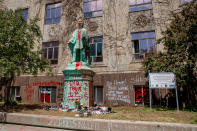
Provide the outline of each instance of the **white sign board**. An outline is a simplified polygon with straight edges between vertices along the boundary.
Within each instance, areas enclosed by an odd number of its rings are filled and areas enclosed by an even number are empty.
[[[176,88],[176,82],[174,73],[168,72],[166,73],[149,73],[149,88]]]

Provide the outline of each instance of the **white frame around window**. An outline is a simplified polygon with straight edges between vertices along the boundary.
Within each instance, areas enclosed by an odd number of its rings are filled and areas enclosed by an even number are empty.
[[[44,58],[50,60],[50,61],[53,60],[57,60],[57,65],[58,63],[59,51],[59,42],[58,41],[55,41],[51,42],[43,42],[43,43],[42,47],[44,51],[43,58]],[[52,58],[49,58],[49,49],[52,48],[53,49],[52,54]],[[53,45],[46,47],[43,45],[45,44],[53,44],[54,43],[58,45],[56,46],[51,46]],[[57,58],[55,58],[55,48],[57,48],[58,49],[57,52]],[[45,57],[45,50],[47,50],[47,54],[46,58]]]
[[[15,101],[16,99],[16,97],[20,97],[20,87],[18,86],[12,86],[14,87],[10,87],[10,97],[12,97],[12,90],[14,90],[14,97],[13,95]],[[17,88],[19,92],[19,94],[17,94],[17,93]]]
[[[50,94],[50,102],[48,103],[51,103],[51,97],[52,99],[51,95],[52,93],[51,92],[52,88],[50,87],[41,86],[39,89],[40,92],[39,95],[40,93],[39,97],[39,99],[42,93],[46,94]],[[43,103],[46,103],[45,98],[44,99]],[[46,89],[51,89],[49,91]],[[43,89],[45,90],[42,90]]]
[[[83,4],[84,8],[84,17],[87,18],[97,17],[102,16],[103,12],[102,11],[102,0],[84,0]],[[86,11],[85,13],[85,5],[86,3],[90,3],[91,2],[95,2],[95,9],[91,11]],[[101,9],[98,9],[97,2],[100,1],[101,1]],[[85,15],[87,14],[89,13],[93,13],[92,14],[91,16],[86,15],[88,16]],[[96,14],[97,12],[97,15],[93,15],[94,14]],[[102,14],[99,14],[100,13]]]
[[[130,12],[132,12],[146,10],[152,9],[152,0],[148,0],[148,2],[144,2],[147,0],[129,0]],[[136,7],[136,9],[132,8],[135,7]],[[139,9],[137,9],[138,6]],[[131,2],[132,1],[134,2]],[[138,2],[139,1],[141,2]]]
[[[136,60],[137,60],[135,56],[137,56],[138,54],[139,58],[137,59],[141,59],[145,57],[147,53],[151,52],[150,48],[149,50],[149,45],[148,40],[152,40],[150,39],[154,40],[155,43],[155,32],[154,31],[150,31],[148,32],[142,32],[132,33],[131,35],[132,43],[133,55],[135,59]],[[141,49],[140,46],[140,40],[146,40],[146,44],[147,50],[146,52],[141,52],[140,49]],[[137,53],[135,52],[135,48],[134,41],[138,41],[139,47],[139,53]],[[132,38],[133,33],[134,34],[137,35],[138,34],[142,34],[143,36],[143,38]],[[145,37],[145,35],[144,37],[145,33],[153,33],[154,36],[150,37]],[[155,46],[156,46],[154,42],[153,47],[152,53],[153,52],[155,52]]]
[[[91,37],[91,40],[93,41],[89,41],[90,46],[91,45],[95,45],[95,56],[91,56],[91,55],[90,53],[91,62],[97,62],[95,61],[94,60],[95,57],[99,57],[103,59],[103,48],[101,51],[101,56],[98,56],[97,53],[97,46],[98,44],[102,44],[102,48],[103,46],[103,37],[102,36],[99,36],[95,37]],[[102,42],[95,42],[94,39],[96,38],[101,38],[102,40]],[[102,60],[103,61],[98,61],[100,62],[104,61]],[[90,52],[91,52],[91,51],[90,50]]]
[[[45,20],[45,24],[50,24],[59,23],[61,21],[62,7],[62,3],[60,2],[56,3],[47,4],[45,8],[45,16],[44,20]],[[52,16],[52,9],[55,9],[55,16],[53,19]],[[57,9],[60,8],[61,9],[60,12],[60,16],[57,16]],[[51,17],[47,18],[47,11],[50,10],[50,16]],[[54,19],[57,19],[58,18],[61,20],[58,22],[54,22]],[[49,5],[53,5],[56,7],[51,7],[48,9],[47,10],[47,6],[51,6]],[[47,23],[46,21],[48,20],[52,20],[52,22],[51,23]]]
[[[57,99],[57,93],[56,95],[57,91],[57,87],[55,86],[39,86],[39,101],[42,93],[46,94],[50,94],[50,102],[48,103],[56,103]],[[52,96],[53,93],[52,93],[55,89],[55,96]],[[44,103],[46,103],[45,96],[43,102]],[[51,100],[54,99],[54,101]]]

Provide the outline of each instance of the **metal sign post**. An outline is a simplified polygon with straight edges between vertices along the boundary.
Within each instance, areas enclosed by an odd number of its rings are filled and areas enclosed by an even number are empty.
[[[176,83],[175,81],[175,85],[176,95],[177,107],[177,111],[179,111],[179,104],[178,99],[178,95]]]
[[[151,89],[153,88],[158,89],[156,88],[161,89],[159,88],[167,89],[167,88],[171,89],[175,89],[176,90],[176,94],[177,110],[179,111],[178,95],[176,84],[176,81],[174,73],[170,72],[160,73],[150,73],[149,71],[149,92],[150,106],[150,110],[152,110],[152,96]]]

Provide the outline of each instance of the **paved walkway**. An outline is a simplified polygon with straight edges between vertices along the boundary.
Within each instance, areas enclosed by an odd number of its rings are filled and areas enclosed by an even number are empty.
[[[58,129],[51,128],[41,127],[28,126],[24,125],[9,124],[6,124],[0,123],[0,131],[78,131],[76,130],[72,130]]]
[[[60,128],[65,129],[82,130],[86,130],[113,131],[197,131],[197,125],[191,124],[170,123],[160,122],[152,122],[138,121],[118,120],[110,120],[100,119],[80,118],[67,117],[59,116],[39,115],[26,114],[14,113],[0,113],[0,122],[10,124],[18,124],[31,126],[38,127],[40,126],[48,128]]]

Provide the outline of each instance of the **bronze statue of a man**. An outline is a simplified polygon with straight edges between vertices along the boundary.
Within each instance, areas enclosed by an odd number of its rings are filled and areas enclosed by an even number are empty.
[[[71,63],[76,62],[86,62],[86,63],[88,62],[88,58],[86,57],[85,50],[88,46],[88,37],[86,29],[82,28],[84,27],[84,24],[82,20],[78,20],[78,28],[73,32],[72,36],[68,42],[70,50],[71,50],[72,56],[73,57]]]

